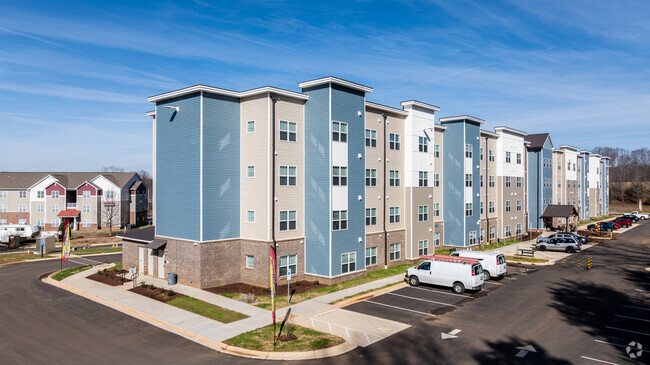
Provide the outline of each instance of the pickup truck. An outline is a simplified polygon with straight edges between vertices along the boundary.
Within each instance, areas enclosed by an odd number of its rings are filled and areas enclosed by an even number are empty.
[[[640,213],[638,211],[634,211],[626,214],[637,216],[638,218],[643,220],[650,219],[650,215],[646,214]]]

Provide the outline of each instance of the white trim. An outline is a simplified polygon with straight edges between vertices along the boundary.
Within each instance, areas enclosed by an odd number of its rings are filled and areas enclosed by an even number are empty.
[[[422,109],[433,111],[435,112],[440,110],[440,107],[415,100],[409,100],[407,101],[403,101],[399,104],[403,106],[403,107],[410,106],[414,106],[418,107]]]
[[[481,119],[466,115],[462,115],[464,116],[458,116],[441,118],[439,119],[440,123],[444,123],[451,122],[461,121],[465,120],[481,124],[485,123],[485,121]]]
[[[203,241],[203,126],[204,122],[203,113],[203,91],[201,91],[200,96],[200,216],[200,241]]]
[[[120,235],[114,237],[122,239],[124,240],[137,242],[148,243],[152,242],[152,241],[136,239],[132,238],[129,238],[121,236],[118,236]]]
[[[152,102],[156,102],[172,98],[199,92],[206,92],[214,94],[222,95],[239,98],[274,92],[272,93],[290,97],[291,97],[303,100],[307,100],[309,96],[307,95],[291,91],[268,86],[248,90],[240,92],[219,88],[200,84],[169,92],[148,97],[147,101]]]
[[[156,166],[156,139],[157,129],[156,116],[154,113],[153,118],[153,150],[152,173],[153,171],[152,178],[153,185],[152,200],[152,210],[151,214],[153,219],[152,218],[152,222],[155,228],[157,214],[156,213],[156,191],[157,187]]]
[[[490,137],[499,138],[499,135],[495,133],[493,133],[489,131],[481,129],[480,132],[481,135],[489,136]]]
[[[528,133],[512,128],[505,126],[498,126],[493,129],[497,132],[503,131],[522,136],[528,136]]]
[[[332,127],[333,123],[332,114],[332,84],[330,81],[329,86],[329,97],[328,102],[329,110],[328,119],[329,131],[328,135],[329,147],[328,185],[329,189],[329,211],[328,209],[329,223],[328,231],[329,233],[329,253],[328,257],[329,265],[329,277],[332,277],[332,243],[333,221],[333,208],[332,195],[333,191],[332,187],[332,149],[333,145],[332,134]]]
[[[466,127],[466,123],[463,123],[463,139],[462,148],[463,172],[464,176],[466,169],[466,151],[465,151],[467,143]],[[466,222],[468,218],[466,214],[466,206],[467,202],[465,200],[465,194],[463,194],[463,218],[464,216],[463,223],[463,247],[467,247],[466,242],[467,239]],[[472,194],[470,195],[472,199],[473,204],[473,187],[472,189]],[[474,208],[472,203],[472,216],[473,214],[473,208]],[[472,162],[473,160],[473,150],[472,152]],[[442,118],[441,121],[442,123]]]
[[[267,95],[267,170],[266,168],[267,177],[267,198],[266,202],[267,206],[267,241],[271,241],[271,229],[274,229],[276,227],[271,227],[272,215],[270,215],[275,213],[271,212],[272,202],[271,191],[272,178],[274,166],[272,166],[272,157],[275,152],[273,149],[273,145],[271,142],[272,125],[271,116],[272,101],[270,91]],[[241,109],[241,102],[240,104],[240,111]],[[271,153],[268,153],[269,149]]]
[[[146,112],[146,115],[151,117],[155,117],[156,115],[156,111],[154,110],[152,111],[150,111]]]
[[[405,116],[408,116],[409,114],[408,112],[401,109],[399,109],[385,105],[380,104],[368,101],[365,101],[365,107],[379,110],[383,111],[397,114]]]
[[[352,89],[361,91],[366,93],[373,92],[373,88],[356,83],[335,77],[331,76],[327,77],[306,81],[298,83],[298,87],[302,88],[306,88],[319,85],[326,84],[330,85],[335,84],[347,87]]]

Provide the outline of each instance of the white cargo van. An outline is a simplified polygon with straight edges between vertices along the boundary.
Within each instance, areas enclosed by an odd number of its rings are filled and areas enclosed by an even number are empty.
[[[506,260],[504,255],[497,252],[486,252],[466,250],[450,253],[451,256],[471,258],[478,259],[483,267],[484,277],[486,281],[492,278],[501,278],[505,276],[507,271]]]
[[[36,225],[16,224],[8,224],[6,225],[0,225],[0,242],[7,243],[9,240],[9,236],[19,236],[25,238],[34,238],[40,234],[40,226]]]
[[[412,286],[416,286],[422,283],[451,287],[454,292],[458,294],[464,293],[465,289],[480,290],[484,285],[483,269],[479,261],[475,259],[442,255],[420,256],[426,260],[417,266],[408,269],[405,276],[404,280]]]

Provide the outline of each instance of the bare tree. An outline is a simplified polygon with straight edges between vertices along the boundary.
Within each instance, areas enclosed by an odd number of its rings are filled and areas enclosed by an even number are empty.
[[[119,204],[114,199],[110,199],[112,200],[105,201],[102,211],[102,219],[107,226],[108,226],[110,231],[110,235],[112,236],[112,228],[114,224],[120,225],[120,216],[121,210]]]
[[[125,170],[124,168],[116,165],[111,165],[107,166],[103,166],[101,170],[101,172],[124,172]]]

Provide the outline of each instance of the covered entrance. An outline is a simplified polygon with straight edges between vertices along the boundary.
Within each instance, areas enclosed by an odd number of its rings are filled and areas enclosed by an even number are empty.
[[[578,214],[576,208],[572,205],[548,205],[541,217],[544,223],[544,227],[548,230],[571,231],[576,231],[578,224]]]
[[[81,211],[80,211],[76,209],[65,209],[67,210],[60,211],[57,216],[63,221],[67,218],[67,219],[71,219],[73,224],[72,226],[74,231],[78,230],[80,221],[80,219],[78,219],[80,215]]]
[[[138,271],[143,274],[157,277],[163,279],[165,278],[165,272],[164,265],[165,267],[164,249],[166,245],[166,240],[155,239],[145,245],[138,246]]]

